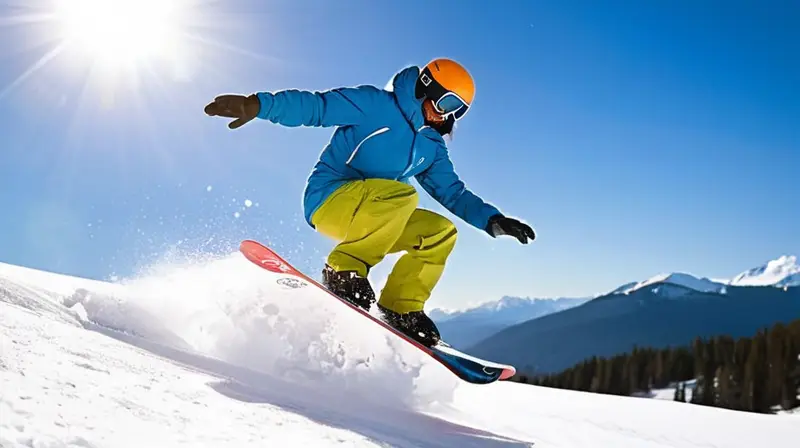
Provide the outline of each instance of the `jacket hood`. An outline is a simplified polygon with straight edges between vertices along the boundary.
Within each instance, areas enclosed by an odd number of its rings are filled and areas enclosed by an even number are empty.
[[[424,119],[421,107],[422,101],[415,96],[415,90],[416,82],[420,72],[420,68],[416,66],[412,66],[399,71],[394,77],[392,83],[392,88],[399,107],[405,117],[415,130],[419,130],[424,124]]]

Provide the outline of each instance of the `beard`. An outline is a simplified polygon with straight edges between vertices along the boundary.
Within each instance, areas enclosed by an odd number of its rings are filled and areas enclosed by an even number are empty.
[[[441,121],[425,123],[437,131],[440,135],[444,136],[452,134],[454,127],[455,123],[455,119],[451,115],[446,120]]]
[[[446,118],[442,118],[440,114],[436,112],[432,100],[427,100],[422,103],[423,115],[425,118],[425,124],[436,130],[442,136],[448,135],[452,133],[455,123],[454,116],[450,115]]]

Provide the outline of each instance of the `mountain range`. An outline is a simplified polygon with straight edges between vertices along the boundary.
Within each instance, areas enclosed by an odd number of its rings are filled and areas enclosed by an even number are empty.
[[[430,312],[430,316],[436,323],[444,339],[451,345],[457,348],[464,348],[472,345],[507,327],[532,319],[563,310],[579,305],[589,300],[589,298],[566,298],[548,299],[526,298],[505,296],[499,300],[485,303],[465,310],[453,311],[446,311],[439,309],[434,309]]]
[[[629,293],[642,288],[661,283],[679,285],[692,290],[704,292],[724,292],[727,286],[761,286],[784,287],[800,286],[800,265],[796,256],[785,255],[755,268],[750,269],[739,274],[730,279],[710,279],[705,277],[699,278],[687,273],[679,273],[661,274],[640,282],[634,282],[622,285],[608,294],[619,293]]]
[[[543,373],[558,371],[592,356],[609,356],[630,350],[634,345],[660,347],[689,344],[694,338],[726,334],[733,336],[746,336],[777,322],[785,322],[800,316],[800,267],[795,256],[783,256],[726,280],[714,280],[681,272],[661,274],[645,280],[627,283],[605,294],[547,314],[513,323],[464,348],[477,356],[491,357],[502,362],[512,363],[526,371]],[[482,307],[483,316],[492,316],[490,303]],[[468,310],[461,314],[478,316],[481,312]],[[456,329],[447,329],[453,334],[457,334]]]

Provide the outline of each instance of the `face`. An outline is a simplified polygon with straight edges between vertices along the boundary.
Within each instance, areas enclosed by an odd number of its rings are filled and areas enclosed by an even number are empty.
[[[432,100],[427,99],[422,103],[422,108],[426,123],[440,124],[445,122],[445,118],[436,108]]]
[[[436,108],[432,100],[426,99],[422,104],[422,109],[425,119],[425,124],[433,128],[442,135],[447,135],[452,133],[454,127],[455,121],[452,116],[452,115],[448,118],[442,115]]]

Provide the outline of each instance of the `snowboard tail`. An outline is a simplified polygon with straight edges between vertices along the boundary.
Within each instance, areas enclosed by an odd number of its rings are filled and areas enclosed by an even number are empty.
[[[362,315],[388,330],[430,356],[448,369],[459,378],[467,382],[475,384],[487,384],[497,381],[509,380],[517,371],[512,365],[495,363],[468,355],[442,342],[432,347],[427,347],[412,339],[382,320],[372,315],[363,309],[336,295],[319,283],[295,268],[274,251],[266,246],[253,240],[245,240],[240,245],[240,252],[251,262],[269,271],[285,276],[277,280],[283,284],[289,284],[293,287],[315,286]]]

